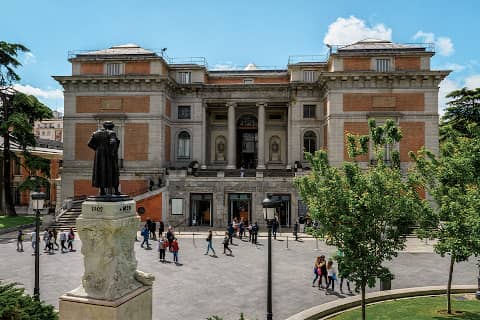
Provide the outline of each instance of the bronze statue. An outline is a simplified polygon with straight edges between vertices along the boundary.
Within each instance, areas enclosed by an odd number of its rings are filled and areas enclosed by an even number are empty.
[[[88,146],[95,151],[92,179],[92,186],[100,188],[100,196],[111,195],[120,195],[118,190],[119,182],[118,152],[120,141],[113,130],[114,126],[113,122],[109,121],[105,121],[103,124],[103,128],[94,132],[88,142]]]

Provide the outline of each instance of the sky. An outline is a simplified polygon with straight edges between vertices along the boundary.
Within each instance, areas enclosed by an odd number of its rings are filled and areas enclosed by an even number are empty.
[[[480,1],[472,0],[462,0],[455,2],[443,0],[363,1],[359,0],[345,1],[302,1],[264,1],[258,0],[224,1],[100,0],[67,1],[63,0],[3,0],[1,6],[2,15],[0,31],[0,40],[25,44],[31,52],[18,56],[23,65],[17,70],[22,78],[15,86],[20,91],[35,95],[52,109],[63,111],[63,95],[61,86],[50,77],[54,75],[71,75],[71,66],[68,60],[68,51],[101,49],[121,44],[134,43],[148,49],[159,50],[166,47],[168,57],[206,57],[209,69],[241,68],[251,63],[261,66],[285,68],[290,55],[321,55],[326,53],[326,44],[346,44],[367,38],[382,39],[400,43],[431,42],[435,44],[436,55],[432,58],[431,69],[452,70],[450,76],[441,83],[439,95],[439,112],[443,109],[446,101],[444,97],[448,92],[464,87],[480,87],[480,44],[478,40]]]

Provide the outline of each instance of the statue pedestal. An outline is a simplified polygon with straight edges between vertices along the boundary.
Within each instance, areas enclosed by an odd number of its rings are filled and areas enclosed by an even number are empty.
[[[138,319],[144,320],[152,318],[152,292],[153,276],[136,270],[137,264],[134,251],[134,243],[139,219],[136,215],[135,201],[123,198],[118,201],[98,201],[90,198],[82,204],[82,213],[77,220],[77,228],[82,244],[81,252],[84,256],[84,273],[80,287],[60,297],[60,320],[116,319]]]

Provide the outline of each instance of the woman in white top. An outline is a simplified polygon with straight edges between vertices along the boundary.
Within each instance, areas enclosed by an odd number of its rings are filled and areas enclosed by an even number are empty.
[[[331,283],[332,287],[331,290],[334,291],[334,284],[337,277],[336,278],[337,273],[336,269],[333,265],[333,261],[331,260],[330,259],[327,263],[328,285],[327,283],[326,292],[327,295]]]

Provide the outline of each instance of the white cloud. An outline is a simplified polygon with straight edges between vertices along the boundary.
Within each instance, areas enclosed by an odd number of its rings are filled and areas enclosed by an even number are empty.
[[[445,70],[452,70],[455,72],[460,72],[466,69],[466,68],[470,66],[467,66],[455,63],[445,63],[447,64],[443,64],[439,66],[438,65],[438,69]]]
[[[339,17],[336,21],[329,25],[328,30],[323,40],[325,44],[348,44],[365,39],[370,38],[385,40],[391,40],[392,36],[392,29],[387,27],[382,23],[371,26],[367,25],[364,20],[357,18],[354,15],[347,18]]]
[[[453,80],[449,79],[444,79],[440,84],[439,88],[438,99],[438,109],[440,116],[443,116],[446,105],[449,100],[449,99],[446,98],[446,95],[455,90],[457,90],[461,88],[460,84]]]
[[[445,56],[449,56],[454,53],[454,47],[453,43],[451,39],[447,37],[436,37],[434,33],[428,32],[424,32],[420,29],[413,37],[414,40],[419,40],[430,43],[434,43],[437,51],[440,55]]]
[[[29,85],[24,85],[16,84],[12,87],[18,91],[27,94],[36,96],[37,98],[52,99],[62,99],[63,101],[63,92],[59,89],[46,90],[34,87]]]
[[[23,54],[22,64],[25,65],[33,64],[37,62],[35,55],[30,52],[27,52]]]
[[[211,70],[223,71],[226,70],[236,70],[241,69],[239,66],[230,61],[226,61],[226,62],[223,63],[223,62],[215,64]]]
[[[480,88],[480,74],[475,74],[477,75],[468,76],[470,77],[465,78],[465,86],[470,89]]]

